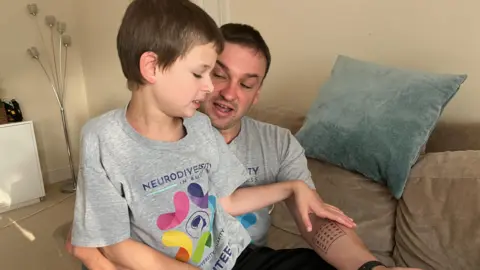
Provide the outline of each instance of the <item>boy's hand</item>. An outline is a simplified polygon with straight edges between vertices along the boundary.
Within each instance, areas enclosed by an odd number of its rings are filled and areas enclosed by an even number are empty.
[[[302,218],[308,232],[312,231],[312,226],[309,214],[313,213],[317,215],[318,217],[332,220],[337,222],[349,228],[357,227],[353,220],[344,214],[341,210],[334,206],[324,203],[316,191],[307,186],[303,181],[299,181],[295,183],[293,190],[293,194],[297,208]]]

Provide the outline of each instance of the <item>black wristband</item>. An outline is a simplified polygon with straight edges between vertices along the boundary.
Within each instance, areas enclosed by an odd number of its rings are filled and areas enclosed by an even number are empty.
[[[368,262],[367,262],[361,266],[358,270],[372,270],[374,267],[378,266],[382,266],[387,267],[384,264],[379,261],[370,261]]]

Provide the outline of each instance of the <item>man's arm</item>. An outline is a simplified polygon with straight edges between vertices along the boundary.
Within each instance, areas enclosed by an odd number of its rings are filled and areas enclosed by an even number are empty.
[[[310,246],[326,261],[338,269],[352,270],[356,270],[365,262],[376,259],[365,246],[353,230],[341,225],[333,220],[319,218],[315,215],[310,215],[310,219],[312,223],[312,229],[309,233],[302,224],[302,219],[301,215],[298,211],[294,198],[288,198],[285,202],[297,225],[303,237]],[[276,180],[280,182],[287,181],[291,179],[303,179],[314,191],[315,189],[307,163],[303,148],[291,133],[287,131],[284,135],[278,149],[281,160],[281,166]]]
[[[366,262],[378,259],[371,254],[367,248],[353,230],[343,226],[334,221],[323,219],[313,215],[311,217],[313,228],[311,232],[307,232],[301,224],[302,220],[296,208],[294,200],[289,197],[285,202],[297,225],[302,236],[307,242],[323,259],[336,268],[340,270],[356,270]]]

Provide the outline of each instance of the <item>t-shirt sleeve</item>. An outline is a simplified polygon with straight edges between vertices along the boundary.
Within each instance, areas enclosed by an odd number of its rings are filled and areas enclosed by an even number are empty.
[[[247,171],[245,167],[235,155],[230,150],[225,142],[223,137],[217,129],[212,128],[214,135],[216,146],[218,150],[219,158],[218,166],[215,171],[212,171],[212,179],[213,185],[216,190],[216,193],[219,198],[226,197],[230,195],[238,188],[244,183],[248,180],[249,176]]]
[[[80,152],[80,163],[78,177],[72,234],[72,243],[74,246],[91,247],[102,247],[115,244],[127,239],[130,237],[130,230],[129,213],[127,203],[122,193],[122,184],[111,181],[105,169],[104,170],[99,139],[95,133],[82,131],[81,147]]]
[[[287,131],[282,137],[280,145],[278,145],[280,158],[279,157],[280,167],[278,175],[277,173],[276,181],[303,180],[310,188],[315,189],[315,186],[312,179],[310,171],[307,164],[307,160],[304,149],[290,131]]]

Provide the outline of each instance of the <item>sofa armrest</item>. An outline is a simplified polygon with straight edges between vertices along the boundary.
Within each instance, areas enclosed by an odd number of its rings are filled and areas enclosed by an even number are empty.
[[[455,152],[429,153],[422,157],[414,167],[406,186],[404,194],[397,207],[396,232],[396,246],[394,250],[394,258],[398,264],[413,267],[418,267],[426,270],[431,269],[439,270],[456,269],[477,269],[480,264],[480,208],[480,151],[459,151]]]

